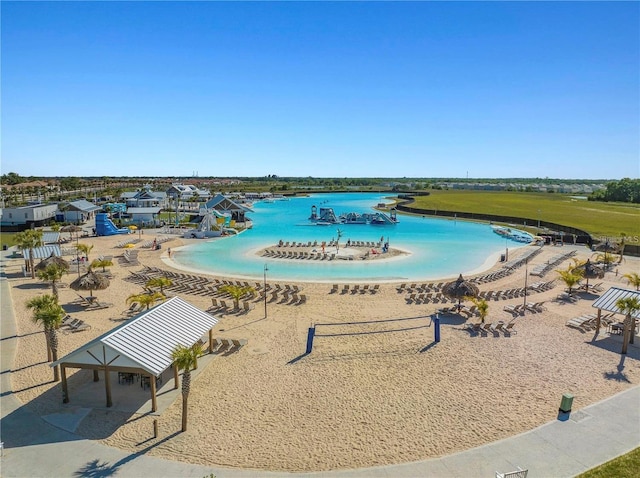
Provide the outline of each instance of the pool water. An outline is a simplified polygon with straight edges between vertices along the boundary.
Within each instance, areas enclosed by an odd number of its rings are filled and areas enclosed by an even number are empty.
[[[234,277],[262,280],[266,265],[269,279],[322,282],[427,280],[454,277],[461,273],[466,275],[490,268],[505,250],[524,246],[493,233],[489,224],[397,214],[399,223],[394,225],[315,225],[308,220],[312,207],[332,207],[337,214],[349,212],[373,212],[377,203],[390,203],[389,196],[378,193],[341,193],[336,194],[319,194],[282,201],[254,203],[249,217],[253,222],[253,228],[234,236],[210,239],[173,251],[172,258],[179,264],[193,270]],[[387,260],[355,261],[336,260],[330,261],[263,258],[257,253],[264,248],[273,248],[280,240],[297,242],[330,241],[337,238],[338,228],[343,234],[340,241],[342,245],[348,240],[371,241],[388,240],[391,248],[397,248],[410,252]]]

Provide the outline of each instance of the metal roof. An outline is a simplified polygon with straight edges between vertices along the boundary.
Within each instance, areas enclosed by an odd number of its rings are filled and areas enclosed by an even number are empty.
[[[51,244],[47,245],[33,248],[33,253],[34,259],[43,259],[53,255],[57,256],[61,256],[61,250],[59,244]],[[23,257],[27,260],[29,259],[30,255],[29,249],[22,250]]]
[[[101,206],[98,206],[86,200],[75,200],[77,201],[72,201],[68,203],[71,210],[75,210],[85,212],[93,212],[99,210],[101,210]]]
[[[55,362],[51,366],[64,363],[99,365],[94,356],[114,367],[131,367],[140,368],[157,377],[172,364],[171,353],[177,345],[191,346],[206,332],[216,325],[218,321],[215,317],[195,307],[179,297],[174,297],[169,300],[131,319],[126,323],[88,343]]]
[[[126,210],[128,214],[157,214],[160,212],[161,208],[159,207],[130,207]]]
[[[58,243],[60,236],[60,232],[47,231],[43,233],[42,241],[45,245],[46,244]]]
[[[635,297],[640,301],[640,291],[635,291],[613,287],[608,290],[591,305],[596,308],[620,314],[623,314],[616,305],[617,300],[622,299],[620,298]],[[636,318],[640,318],[640,311],[639,311],[632,315]]]

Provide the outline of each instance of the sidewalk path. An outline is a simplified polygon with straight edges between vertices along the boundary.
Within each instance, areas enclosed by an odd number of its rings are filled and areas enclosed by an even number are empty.
[[[513,471],[519,466],[529,470],[529,477],[571,477],[640,446],[640,387],[636,386],[615,396],[573,413],[564,421],[556,420],[520,435],[444,457],[391,466],[321,473],[302,473],[298,474],[219,468],[169,461],[147,456],[143,453],[133,454],[97,443],[55,427],[25,409],[11,392],[10,377],[17,339],[10,287],[4,275],[0,270],[0,408],[1,412],[0,439],[5,444],[0,463],[0,477],[154,477],[208,477],[213,473],[217,478],[298,477],[359,478],[448,477],[494,477],[496,471]],[[2,251],[2,269],[6,263],[6,252]]]

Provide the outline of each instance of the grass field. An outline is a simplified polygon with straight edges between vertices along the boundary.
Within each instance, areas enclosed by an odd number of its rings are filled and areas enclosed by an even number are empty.
[[[625,455],[619,457],[579,475],[578,478],[609,478],[613,477],[620,478],[633,478],[638,476],[640,468],[640,448],[636,448],[636,449]]]
[[[428,196],[418,196],[413,206],[419,208],[513,216],[530,219],[533,226],[540,220],[574,227],[588,232],[595,238],[605,237],[619,238],[622,232],[629,236],[629,243],[637,242],[640,237],[640,204],[595,202],[572,198],[568,195],[544,193],[528,193],[497,191],[435,190]]]

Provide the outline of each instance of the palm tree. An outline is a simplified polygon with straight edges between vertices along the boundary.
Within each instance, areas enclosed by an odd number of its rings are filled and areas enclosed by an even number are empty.
[[[76,249],[84,254],[88,262],[89,258],[89,253],[94,247],[94,245],[84,244],[81,243],[76,245]]]
[[[35,280],[34,259],[34,248],[40,246],[42,242],[43,231],[30,229],[17,233],[14,237],[15,244],[22,250],[29,250],[29,266],[31,273],[31,278]]]
[[[158,292],[154,292],[153,294],[149,294],[145,293],[137,294],[130,295],[126,300],[128,304],[135,302],[137,302],[146,307],[146,310],[149,310],[151,306],[155,304],[156,301],[166,299],[165,295]]]
[[[628,343],[633,343],[633,335],[635,335],[635,319],[634,314],[640,310],[640,300],[636,297],[625,297],[617,300],[616,305],[620,312],[625,314],[623,333],[623,342],[621,354],[626,354]]]
[[[254,288],[250,286],[242,286],[231,284],[227,284],[220,287],[220,291],[224,292],[228,294],[233,298],[234,302],[235,309],[239,309],[239,302],[240,298],[246,294],[252,293],[256,292]]]
[[[96,259],[90,264],[91,269],[96,269],[94,268],[102,267],[102,273],[106,272],[106,267],[113,266],[113,262],[111,260],[105,259]]]
[[[37,275],[39,279],[45,282],[51,282],[52,289],[52,293],[55,298],[57,303],[59,297],[58,290],[56,282],[60,280],[67,271],[67,270],[64,266],[57,264],[53,263],[50,264],[44,269],[38,271]]]
[[[628,284],[634,286],[638,292],[639,289],[640,291],[640,275],[635,272],[623,275],[624,278],[627,279]]]
[[[164,287],[170,287],[174,283],[168,278],[163,276],[159,277],[152,278],[147,281],[145,285],[150,288],[153,287],[160,287],[160,293],[164,296]]]
[[[474,297],[469,297],[464,300],[469,300],[476,306],[482,323],[484,323],[485,319],[488,314],[489,306],[488,302],[484,298]]]
[[[34,310],[33,319],[34,323],[42,323],[47,343],[47,353],[48,361],[57,361],[57,351],[58,347],[57,328],[61,325],[65,312],[59,304],[54,296],[46,295],[31,298],[26,304],[26,308]],[[59,370],[57,366],[54,369],[54,381],[59,381]]]
[[[560,279],[564,282],[568,289],[568,294],[571,295],[573,287],[574,287],[579,283],[583,276],[581,270],[574,267],[570,267],[565,270],[556,270],[560,276]]]
[[[187,426],[188,397],[190,392],[191,373],[191,369],[197,365],[197,359],[202,353],[202,347],[198,342],[194,346],[190,347],[179,345],[178,344],[172,352],[172,358],[174,362],[174,366],[179,370],[183,370],[182,387],[182,432],[187,432]]]

